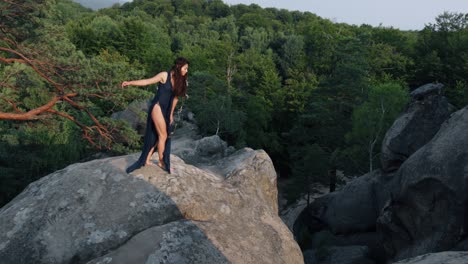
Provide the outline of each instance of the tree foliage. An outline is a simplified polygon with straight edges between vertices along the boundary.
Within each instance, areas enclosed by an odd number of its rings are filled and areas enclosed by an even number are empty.
[[[352,116],[352,130],[346,134],[346,139],[351,147],[344,151],[346,159],[350,161],[354,167],[355,171],[370,172],[375,168],[379,161],[380,146],[386,131],[389,129],[393,122],[403,109],[410,99],[408,93],[400,84],[393,82],[388,82],[371,87],[367,100],[355,109]],[[364,162],[366,157],[367,155],[367,162]],[[363,169],[367,167],[367,171]]]
[[[448,97],[457,104],[458,107],[462,107],[468,103],[466,100],[460,101],[458,97],[461,84],[468,81],[467,69],[468,61],[468,21],[468,14],[444,12],[435,19],[435,23],[427,25],[418,35],[417,42],[415,48],[415,58],[416,66],[414,80],[418,85],[430,82],[438,82],[443,83],[446,87]]]

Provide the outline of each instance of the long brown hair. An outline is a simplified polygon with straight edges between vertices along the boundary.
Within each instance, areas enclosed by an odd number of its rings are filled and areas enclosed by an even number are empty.
[[[174,94],[177,96],[186,96],[187,86],[187,74],[184,76],[181,75],[181,69],[184,65],[189,64],[188,60],[182,57],[180,57],[175,60],[174,65],[171,70],[174,77]]]

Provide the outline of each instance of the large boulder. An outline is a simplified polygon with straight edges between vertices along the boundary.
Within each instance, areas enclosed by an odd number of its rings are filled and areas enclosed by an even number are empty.
[[[467,224],[466,220],[468,204],[468,107],[465,107],[452,115],[441,127],[439,131],[428,144],[421,148],[402,164],[397,174],[399,186],[399,191],[393,195],[382,212],[378,220],[378,228],[383,236],[384,244],[387,254],[397,260],[433,252],[448,250],[456,246],[457,242],[467,234]]]
[[[324,230],[314,233],[310,238],[310,244],[306,249],[315,249],[335,247],[365,246],[369,251],[369,257],[378,262],[384,262],[385,258],[385,253],[382,246],[380,244],[380,235],[376,232],[363,232],[346,235],[337,235],[328,230]]]
[[[385,252],[381,245],[381,240],[379,235],[376,231],[376,224],[380,210],[393,191],[382,187],[387,184],[392,187],[395,178],[388,175],[384,175],[379,169],[365,175],[358,177],[351,181],[337,192],[330,193],[315,199],[311,205],[305,210],[301,214],[295,223],[293,231],[296,238],[303,248],[311,249],[350,246],[364,246],[370,251],[369,255],[375,260],[385,260],[384,256]]]
[[[426,98],[427,96],[432,95],[440,95],[442,94],[442,90],[444,86],[443,84],[439,83],[433,84],[435,83],[428,83],[414,90],[410,93],[410,96],[415,100],[422,100]]]
[[[373,259],[379,262],[396,261],[428,253],[449,250],[466,250],[468,233],[468,152],[468,106],[450,115],[451,108],[444,97],[440,95],[441,85],[426,85],[412,93],[413,101],[404,115],[397,120],[386,136],[383,147],[383,162],[384,170],[378,170],[357,178],[335,193],[325,195],[315,200],[308,208],[303,211],[294,226],[294,233],[302,247],[313,249],[340,246],[361,245],[369,248]]]
[[[175,133],[173,142],[172,151],[175,154],[179,156],[188,163],[201,167],[216,163],[216,161],[226,157],[233,153],[235,151],[232,146],[228,147],[226,142],[224,141],[217,135],[210,136],[197,139],[195,135],[192,136],[188,133],[182,132],[186,129],[191,127],[191,124],[185,122],[185,126]]]
[[[391,128],[387,131],[382,144],[381,157],[382,167],[384,171],[389,172],[397,170],[403,162],[420,148],[430,141],[432,137],[436,134],[442,123],[450,116],[450,107],[446,98],[441,95],[442,84],[428,84],[418,88],[411,93],[412,100],[404,113],[395,120]]]
[[[127,108],[121,111],[113,113],[111,116],[112,119],[122,120],[126,122],[141,135],[144,135],[146,128],[147,113],[151,102],[151,100],[144,101],[135,101],[129,104]]]
[[[427,254],[408,259],[403,260],[393,263],[396,264],[464,264],[468,263],[467,261],[468,257],[468,252],[441,252],[435,253]]]
[[[378,210],[373,186],[376,178],[380,175],[378,170],[357,178],[351,181],[339,191],[331,193],[316,199],[308,208],[311,215],[318,219],[328,227],[334,234],[345,234],[359,232],[366,232],[375,229],[376,220],[378,216]]]
[[[316,250],[308,250],[304,252],[305,264],[374,264],[375,262],[369,258],[369,251],[367,247],[363,246],[348,246],[346,247],[335,247],[323,248]]]
[[[138,158],[138,154],[104,159],[73,165],[49,175],[29,185],[27,189],[0,210],[0,262],[7,263],[204,263],[303,263],[302,254],[291,233],[278,216],[276,174],[270,158],[265,152],[243,149],[220,161],[225,167],[209,172],[185,163],[175,155],[171,156],[174,173],[168,174],[156,166],[146,166],[128,175],[124,169]]]
[[[279,213],[282,220],[288,227],[293,232],[295,223],[299,216],[304,210],[307,206],[308,199],[307,195],[304,195],[291,204],[288,204],[287,200],[284,196],[284,193],[281,198],[281,190],[286,187],[278,185],[279,195]],[[312,192],[309,197],[309,202],[313,202],[317,198],[322,196],[329,192],[328,186],[324,186],[320,183],[312,184]]]

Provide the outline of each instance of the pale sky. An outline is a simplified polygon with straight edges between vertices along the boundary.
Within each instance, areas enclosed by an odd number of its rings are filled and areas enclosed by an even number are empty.
[[[308,11],[324,18],[327,18],[335,22],[359,25],[364,24],[369,24],[373,26],[378,26],[381,24],[386,27],[392,27],[404,30],[419,30],[424,28],[425,24],[434,23],[436,17],[445,11],[463,13],[468,13],[468,0],[319,0],[222,0],[226,3],[232,5],[241,3],[247,5],[254,3],[262,7],[274,7],[280,9],[282,8],[290,10]]]

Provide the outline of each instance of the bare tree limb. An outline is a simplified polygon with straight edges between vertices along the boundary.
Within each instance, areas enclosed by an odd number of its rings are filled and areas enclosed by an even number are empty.
[[[60,99],[59,97],[54,97],[46,104],[40,107],[36,108],[24,113],[10,113],[0,112],[0,120],[12,120],[21,121],[34,120],[38,119],[38,116],[43,113],[46,112],[56,104]]]

